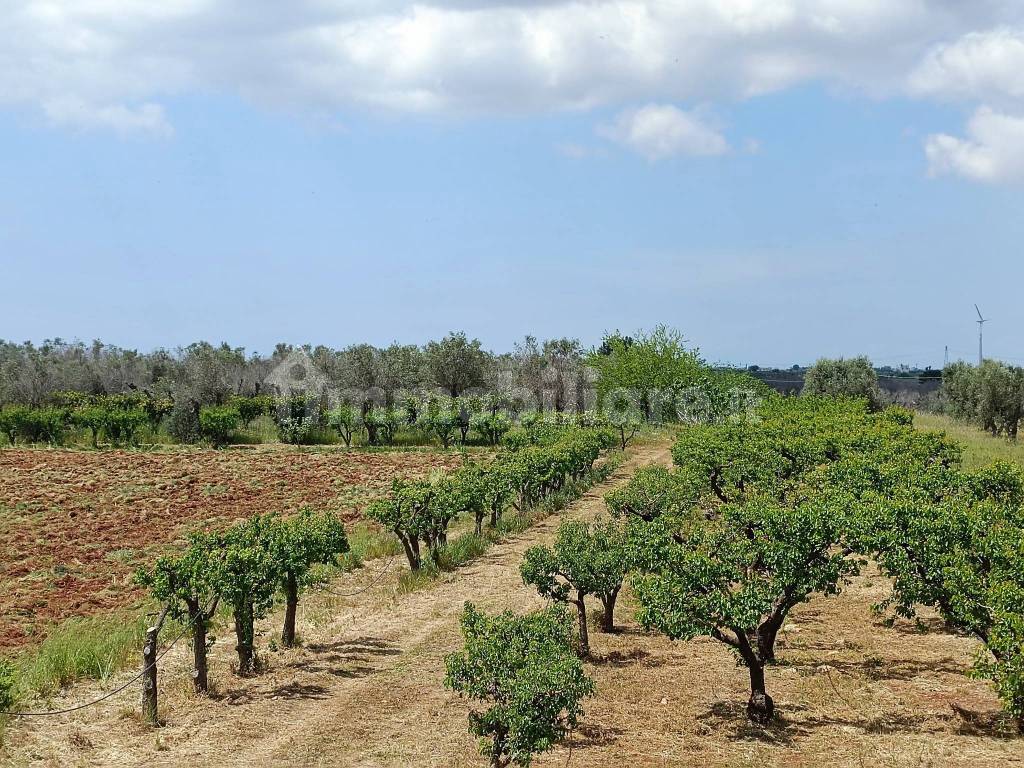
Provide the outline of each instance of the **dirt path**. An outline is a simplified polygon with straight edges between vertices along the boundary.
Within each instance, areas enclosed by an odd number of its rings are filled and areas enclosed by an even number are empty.
[[[121,710],[94,708],[60,722],[36,723],[9,731],[14,765],[120,765],[317,766],[465,766],[481,764],[474,740],[466,731],[467,704],[442,689],[443,657],[460,646],[458,617],[466,600],[489,610],[527,610],[544,604],[534,591],[522,585],[518,570],[525,549],[552,539],[561,517],[591,518],[604,512],[603,495],[611,487],[626,480],[639,465],[670,462],[667,445],[640,447],[606,482],[594,488],[562,514],[548,518],[517,537],[496,546],[478,560],[420,591],[396,595],[397,567],[368,591],[350,598],[314,597],[303,608],[305,647],[295,651],[268,654],[271,669],[253,680],[240,681],[226,672],[231,638],[220,638],[214,648],[212,671],[220,687],[209,700],[189,696],[185,650],[176,648],[164,665],[162,713],[168,724],[155,732],[138,724],[131,712],[135,700],[128,693]],[[379,560],[334,589],[355,590],[379,574]]]

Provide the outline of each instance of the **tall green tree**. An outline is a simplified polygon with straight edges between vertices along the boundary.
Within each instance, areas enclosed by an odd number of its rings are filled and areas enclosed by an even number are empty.
[[[862,398],[868,401],[873,408],[880,407],[881,399],[877,375],[869,359],[864,356],[846,359],[819,359],[805,374],[802,395],[818,397],[839,397]]]
[[[452,398],[457,397],[469,388],[482,386],[484,382],[488,356],[477,339],[469,340],[464,332],[451,332],[440,341],[430,341],[424,349],[425,366],[433,382],[439,387],[444,388]]]
[[[601,403],[614,394],[631,398],[645,419],[675,419],[675,409],[671,402],[678,392],[699,383],[706,371],[706,367],[697,349],[688,349],[681,332],[660,324],[649,333],[640,333],[635,337],[626,337],[616,334],[606,337],[601,346],[587,357],[587,363],[597,371],[597,393]]]

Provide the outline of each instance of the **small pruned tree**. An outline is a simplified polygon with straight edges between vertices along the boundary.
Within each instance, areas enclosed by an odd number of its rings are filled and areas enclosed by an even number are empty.
[[[98,447],[98,440],[106,422],[107,409],[102,406],[94,405],[87,405],[73,411],[69,419],[76,428],[89,430],[92,447]]]
[[[488,758],[491,768],[505,768],[510,765],[529,766],[534,756],[549,749],[577,724],[583,713],[582,700],[594,693],[594,682],[586,675],[581,662],[571,651],[572,624],[560,606],[521,616],[508,611],[493,617],[480,612],[468,602],[460,619],[465,648],[447,657],[445,686],[472,700],[482,702],[486,709],[473,709],[469,715],[469,731],[482,739],[481,752]]]
[[[504,511],[515,497],[518,484],[515,472],[510,470],[508,462],[503,460],[495,460],[483,471],[481,479],[481,491],[483,499],[483,505],[490,515],[490,524],[492,528],[498,526]]]
[[[470,425],[489,445],[497,445],[513,426],[511,418],[504,412],[487,412],[473,414],[470,418]]]
[[[282,571],[280,563],[276,560],[272,545],[271,517],[256,516],[235,525],[224,535],[224,551],[218,587],[225,601],[232,606],[238,663],[238,675],[246,676],[255,672],[255,622],[270,611],[281,579]]]
[[[356,408],[347,403],[343,403],[328,412],[327,416],[329,426],[335,430],[342,438],[347,448],[351,446],[352,440],[354,432],[359,428],[360,422],[359,414]]]
[[[289,647],[294,646],[296,634],[295,628],[297,607],[301,588],[308,586],[311,567],[317,564],[336,564],[338,556],[350,550],[342,521],[332,512],[317,513],[310,510],[303,510],[299,514],[287,519],[272,517],[267,520],[267,532],[273,557],[280,571],[281,587],[285,597],[285,615],[281,638],[282,645]]]
[[[230,398],[228,405],[236,410],[242,423],[248,428],[259,417],[273,412],[275,404],[272,397],[266,396],[251,396],[235,395]]]
[[[579,646],[581,657],[589,656],[590,649],[585,598],[589,595],[598,596],[604,607],[603,629],[612,632],[614,606],[625,575],[621,534],[613,524],[596,523],[592,525],[579,521],[566,521],[560,525],[553,547],[538,546],[530,548],[526,553],[520,570],[524,582],[535,587],[541,595],[556,602],[572,604],[576,607],[579,627]]]
[[[460,426],[460,411],[455,400],[443,397],[433,397],[424,403],[420,410],[417,423],[419,427],[429,434],[437,438],[445,449],[451,445]]]
[[[191,535],[184,551],[180,555],[159,557],[151,569],[142,569],[136,575],[137,582],[150,590],[151,594],[166,607],[170,616],[187,624],[192,637],[193,663],[193,687],[198,694],[208,693],[208,630],[220,600],[224,554],[223,536],[201,532]]]
[[[377,522],[395,533],[402,545],[411,570],[418,571],[422,567],[421,541],[430,535],[434,527],[430,517],[431,512],[430,505],[432,488],[429,482],[409,482],[396,478],[388,495],[371,503],[363,513],[366,517]]]

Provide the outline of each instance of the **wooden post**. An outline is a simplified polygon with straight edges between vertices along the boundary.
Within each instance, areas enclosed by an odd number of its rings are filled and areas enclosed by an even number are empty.
[[[158,725],[157,674],[157,659],[158,637],[169,609],[165,608],[161,614],[156,624],[147,629],[143,648],[142,677],[142,716],[144,721],[151,725]]]

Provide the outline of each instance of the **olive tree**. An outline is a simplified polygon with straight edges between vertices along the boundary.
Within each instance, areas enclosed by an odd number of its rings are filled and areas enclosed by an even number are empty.
[[[819,359],[805,374],[802,395],[811,396],[845,397],[866,399],[874,407],[878,407],[881,401],[877,375],[869,359],[864,356],[847,359]]]
[[[469,715],[470,732],[482,739],[481,750],[492,768],[504,768],[509,765],[530,766],[533,756],[549,749],[577,724],[583,713],[582,700],[594,693],[594,682],[586,675],[581,662],[571,651],[572,626],[564,612],[556,607],[522,616],[507,611],[493,616],[482,613],[468,602],[460,619],[465,648],[446,657],[445,686],[472,700],[481,702],[486,708],[472,710]]]
[[[469,340],[464,332],[451,332],[440,341],[430,341],[424,349],[424,360],[426,369],[436,385],[447,391],[452,398],[456,398],[466,390],[484,385],[486,368],[489,361],[489,354],[481,348],[481,343],[478,339]]]

